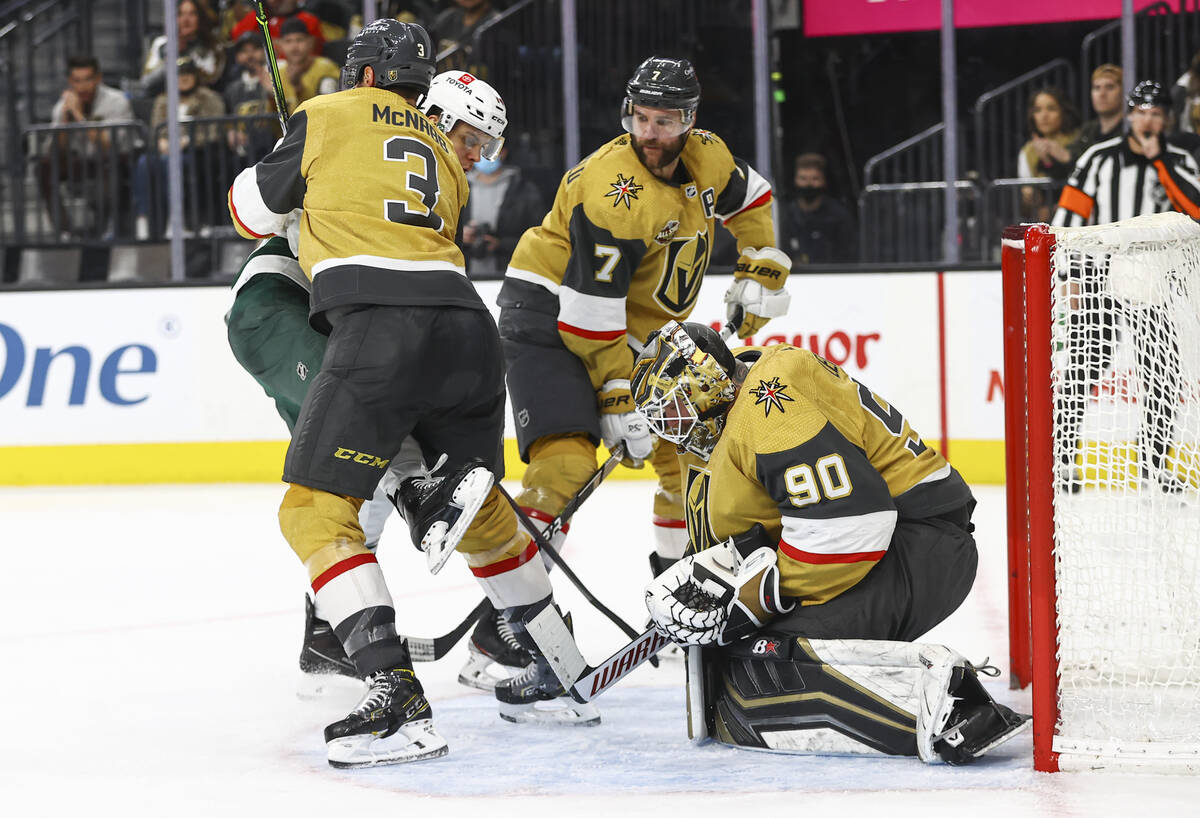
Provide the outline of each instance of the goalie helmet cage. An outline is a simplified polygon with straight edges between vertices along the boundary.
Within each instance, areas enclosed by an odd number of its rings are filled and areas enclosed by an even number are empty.
[[[1180,213],[1163,213],[1095,227],[1053,228],[1041,223],[1006,228],[1002,245],[1010,644],[1013,687],[1033,684],[1034,760],[1037,770],[1115,768],[1200,773],[1200,226]]]

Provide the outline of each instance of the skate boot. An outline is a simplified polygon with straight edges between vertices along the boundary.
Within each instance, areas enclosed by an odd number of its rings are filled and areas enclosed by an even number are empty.
[[[447,742],[433,729],[431,708],[423,693],[422,687],[411,668],[400,667],[372,674],[368,679],[368,689],[359,703],[345,718],[326,727],[324,733],[329,764],[337,768],[352,768],[413,762],[439,757],[448,753]]]
[[[476,514],[485,501],[494,481],[494,476],[480,459],[472,459],[452,473],[446,473],[446,455],[442,455],[433,468],[415,476],[403,479],[389,497],[408,523],[414,545],[426,554],[428,569],[435,574],[441,569],[471,524]]]
[[[361,685],[361,680],[354,665],[347,656],[341,643],[328,622],[316,616],[314,601],[306,595],[306,618],[304,638],[299,663],[302,676],[297,695],[303,699],[316,698],[326,693],[330,688]]]
[[[497,681],[516,675],[533,661],[532,656],[515,638],[509,625],[493,607],[479,619],[468,644],[469,659],[458,675],[459,684],[493,693]]]
[[[515,639],[534,659],[518,674],[495,683],[495,693],[499,706],[500,717],[507,721],[518,723],[593,725],[600,723],[600,714],[592,703],[577,703],[567,693],[551,667],[538,650],[533,639],[520,621],[519,608],[508,608],[501,616]],[[565,618],[570,629],[569,613]]]
[[[966,662],[952,667],[944,696],[935,710],[945,714],[944,720],[934,713],[935,723],[942,721],[931,737],[933,751],[945,762],[952,765],[960,765],[972,762],[1029,727],[1031,723],[1031,716],[1017,713],[1005,706],[995,702],[979,681],[976,671],[987,672],[994,669],[986,665],[977,668]]]

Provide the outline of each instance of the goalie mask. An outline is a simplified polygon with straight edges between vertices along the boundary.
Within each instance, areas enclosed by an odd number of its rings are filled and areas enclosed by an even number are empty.
[[[438,127],[448,135],[457,123],[463,122],[484,132],[490,139],[480,146],[480,154],[483,159],[492,160],[498,156],[504,143],[503,133],[507,125],[506,107],[502,98],[489,83],[461,70],[442,72],[434,77],[420,109],[425,113],[436,116]]]
[[[680,136],[694,125],[696,112],[700,99],[700,86],[693,67],[688,60],[650,57],[640,64],[626,86],[626,94],[622,109],[622,126],[629,133],[634,133],[634,105],[669,112],[658,125],[668,131],[671,137]]]
[[[631,389],[636,410],[658,436],[707,460],[720,437],[725,424],[726,415],[737,394],[737,388],[731,376],[736,365],[731,352],[717,333],[702,324],[671,321],[651,335],[634,364],[631,376]]]

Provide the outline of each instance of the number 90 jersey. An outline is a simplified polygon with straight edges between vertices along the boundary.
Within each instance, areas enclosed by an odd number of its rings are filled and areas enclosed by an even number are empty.
[[[469,185],[448,139],[429,119],[395,92],[363,86],[307,100],[289,120],[287,134],[261,162],[241,172],[230,189],[230,208],[235,226],[244,235],[258,238],[285,231],[284,223],[291,210],[302,207],[298,261],[312,283],[312,312],[316,326],[321,327],[320,314],[333,306],[357,303],[485,308],[466,275],[462,253],[454,242],[460,213],[467,199]]]
[[[897,518],[922,519],[959,509],[973,499],[966,483],[941,455],[925,444],[899,411],[835,365],[805,350],[789,345],[739,349],[736,356],[745,363],[757,356],[728,414],[725,428],[707,463],[692,455],[682,457],[687,523],[692,547],[700,550],[761,523],[776,541],[782,593],[808,604],[824,603],[856,584],[887,553]]]

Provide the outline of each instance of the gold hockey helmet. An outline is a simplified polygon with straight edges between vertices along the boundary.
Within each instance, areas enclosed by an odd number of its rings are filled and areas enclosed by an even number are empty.
[[[671,321],[650,335],[643,350],[635,361],[631,376],[631,387],[636,410],[658,436],[707,460],[720,437],[728,410],[737,394],[736,386],[731,377],[735,364],[732,354],[722,338],[710,328],[701,324]]]

